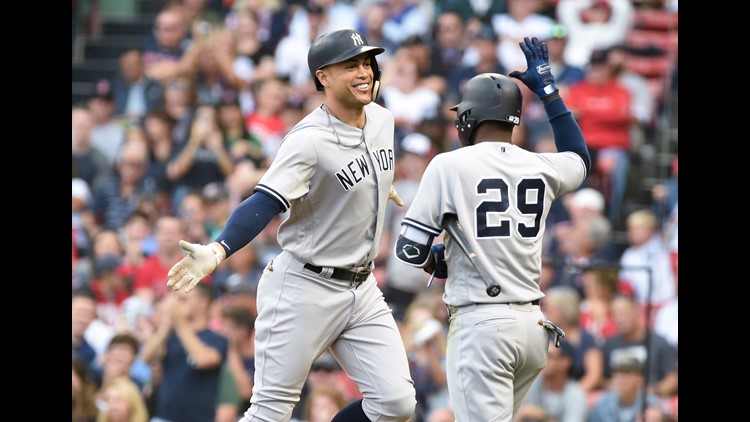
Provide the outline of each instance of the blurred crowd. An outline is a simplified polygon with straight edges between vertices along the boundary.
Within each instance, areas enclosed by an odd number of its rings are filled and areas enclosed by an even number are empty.
[[[374,274],[401,327],[417,392],[417,412],[412,422],[454,422],[446,386],[444,364],[448,316],[441,298],[444,279],[426,287],[429,274],[399,262],[393,255],[393,243],[427,164],[436,154],[460,147],[450,107],[457,103],[464,83],[477,73],[525,70],[526,64],[517,42],[531,35],[547,41],[552,69],[564,100],[578,121],[592,155],[594,170],[580,190],[560,198],[546,221],[541,307],[567,333],[560,348],[550,347],[548,364],[534,385],[515,422],[552,421],[676,421],[678,413],[677,234],[677,150],[668,174],[663,175],[642,195],[643,164],[656,148],[677,87],[676,30],[677,1],[659,0],[295,0],[164,0],[145,42],[122,52],[116,77],[99,81],[87,101],[72,105],[72,397],[74,422],[159,422],[165,409],[180,408],[186,422],[235,422],[249,406],[253,382],[255,295],[261,271],[280,250],[274,235],[285,216],[280,214],[255,240],[221,264],[218,270],[189,294],[173,293],[166,287],[167,271],[185,255],[177,243],[180,239],[207,244],[221,231],[232,209],[250,195],[288,130],[323,101],[309,73],[306,55],[312,40],[333,27],[348,26],[362,30],[370,44],[387,48],[377,59],[382,71],[380,103],[396,116],[396,189],[407,204],[402,209],[390,202]],[[293,416],[297,422],[328,422],[337,411],[362,395],[328,352],[314,363]],[[556,150],[542,103],[521,84],[524,97],[521,125],[513,133],[515,143],[540,152]],[[642,28],[648,17],[654,42],[644,41]],[[201,383],[185,382],[190,371],[199,371]]]

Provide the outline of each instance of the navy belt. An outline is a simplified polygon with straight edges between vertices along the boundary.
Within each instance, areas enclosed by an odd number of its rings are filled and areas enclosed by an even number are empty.
[[[332,268],[332,272],[329,278],[333,278],[354,283],[360,283],[366,281],[371,272],[371,266],[367,265],[368,269],[361,272],[350,271],[342,268]],[[324,276],[324,274],[330,267],[321,267],[307,263],[304,264],[304,268]]]

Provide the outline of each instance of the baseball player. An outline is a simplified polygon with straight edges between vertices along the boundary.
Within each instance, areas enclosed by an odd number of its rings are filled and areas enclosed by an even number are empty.
[[[450,313],[446,368],[448,387],[457,422],[512,421],[529,388],[546,363],[549,340],[555,327],[547,322],[539,306],[540,297],[541,249],[547,214],[554,199],[579,187],[590,169],[590,158],[581,131],[559,95],[549,68],[546,45],[535,38],[526,38],[520,44],[529,68],[522,73],[515,71],[509,75],[520,80],[542,99],[552,128],[558,153],[535,153],[511,144],[512,129],[520,123],[522,97],[518,84],[506,75],[486,73],[475,76],[465,85],[461,102],[451,109],[457,112],[456,126],[463,148],[437,155],[428,165],[414,199],[402,222],[401,233],[395,244],[397,259],[429,271],[444,272],[448,275],[443,298]],[[457,238],[446,234],[445,243],[431,247],[433,239],[443,231],[443,218],[447,215],[456,215],[473,255],[472,259],[459,248]],[[500,289],[485,289],[489,283],[498,285]]]
[[[324,93],[324,102],[295,125],[285,137],[274,160],[250,196],[233,211],[223,232],[209,245],[179,243],[189,254],[170,270],[168,286],[189,292],[223,260],[251,241],[275,215],[288,211],[288,217],[279,227],[277,238],[283,251],[268,263],[260,279],[257,294],[258,315],[255,324],[255,375],[251,405],[240,422],[262,421],[279,422],[289,421],[312,363],[328,348],[363,394],[363,399],[354,401],[335,416],[333,422],[382,421],[405,421],[414,414],[416,397],[403,342],[396,324],[372,273],[394,175],[394,116],[374,101],[378,95],[380,72],[375,56],[384,52],[383,48],[370,46],[363,34],[345,27],[321,35],[313,43],[308,53],[308,65],[317,88]]]

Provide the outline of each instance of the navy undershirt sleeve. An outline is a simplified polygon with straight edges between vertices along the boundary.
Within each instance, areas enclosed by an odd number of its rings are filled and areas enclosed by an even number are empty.
[[[553,131],[554,139],[558,152],[569,151],[576,153],[582,158],[585,164],[587,175],[591,167],[591,158],[582,133],[580,128],[570,112],[559,95],[549,102],[545,101],[544,107]]]
[[[231,214],[223,230],[215,240],[225,248],[227,258],[253,240],[268,224],[275,216],[282,212],[282,206],[276,199],[261,191],[257,191],[239,204]]]

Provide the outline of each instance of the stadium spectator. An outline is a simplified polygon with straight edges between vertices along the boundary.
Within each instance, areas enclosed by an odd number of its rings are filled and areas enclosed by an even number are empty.
[[[577,291],[568,286],[560,286],[548,289],[542,301],[542,306],[546,316],[560,327],[565,333],[565,339],[573,348],[572,364],[569,373],[571,379],[577,380],[581,389],[588,394],[602,388],[603,374],[602,369],[604,356],[593,335],[581,328],[580,323],[580,297]]]
[[[180,61],[192,42],[184,8],[178,3],[167,3],[156,15],[153,33],[147,35],[142,47],[143,55],[144,69],[146,76],[162,83],[177,76],[184,71],[181,67]]]
[[[612,366],[612,379],[609,387],[594,403],[591,410],[590,422],[638,421],[651,422],[659,422],[664,420],[664,415],[657,396],[649,392],[643,393],[646,385],[644,375],[644,363],[638,356],[630,355],[623,355],[618,357]]]
[[[145,258],[140,268],[136,271],[133,282],[133,293],[153,305],[157,299],[165,295],[168,290],[166,285],[168,270],[185,255],[179,245],[179,240],[184,238],[187,230],[185,224],[180,218],[169,215],[164,215],[158,218],[155,229],[155,238],[157,242],[157,249],[156,253]]]
[[[668,343],[664,337],[648,329],[639,306],[631,296],[625,295],[617,295],[612,301],[612,311],[613,319],[618,329],[618,334],[606,340],[602,347],[604,355],[604,370],[605,386],[611,386],[616,362],[625,355],[635,356],[641,362],[648,364],[648,372],[644,373],[648,391],[653,393],[660,397],[669,397],[678,393],[677,350]]]
[[[389,62],[387,68],[383,70],[382,86],[380,95],[384,106],[393,113],[395,120],[395,139],[398,144],[408,134],[415,132],[417,126],[425,120],[436,117],[440,107],[440,96],[433,90],[420,85],[420,81],[418,64],[407,54],[407,50],[399,49]]]
[[[562,422],[582,422],[587,420],[589,410],[587,402],[586,393],[575,379],[571,379],[569,375],[575,353],[574,348],[567,341],[562,340],[558,349],[551,341],[549,346],[547,362],[539,377],[533,383],[514,421],[519,422],[551,421]]]
[[[388,11],[387,4],[383,1],[368,1],[360,6],[359,26],[357,28],[367,39],[370,44],[380,46],[386,50],[383,53],[379,54],[377,59],[380,67],[383,68],[387,67],[387,63],[398,48],[399,44],[396,42],[387,38],[384,32],[384,26],[388,16]]]
[[[255,136],[250,134],[248,128],[245,124],[245,118],[239,101],[237,95],[234,91],[225,91],[222,99],[218,107],[218,111],[219,127],[226,141],[232,161],[236,164],[243,160],[251,160],[256,167],[264,166],[265,158],[260,140]]]
[[[72,422],[96,422],[96,418],[99,412],[96,401],[96,395],[97,387],[94,381],[90,379],[88,366],[86,362],[78,358],[74,355],[72,359]]]
[[[85,337],[85,333],[90,324],[96,319],[96,301],[94,295],[90,291],[82,290],[72,291],[72,353],[74,361],[74,373],[77,359],[85,367],[86,373],[82,381],[87,380],[89,372],[95,363],[97,352]]]
[[[246,117],[245,123],[249,133],[260,141],[266,161],[262,167],[266,167],[275,156],[283,136],[286,134],[285,129],[284,111],[288,104],[289,98],[289,84],[277,78],[270,78],[262,81],[255,85],[257,102],[255,110]],[[305,69],[309,78],[309,72],[305,59]],[[296,50],[295,55],[300,56],[299,52],[304,50]]]
[[[133,381],[126,377],[120,377],[113,380],[104,387],[102,398],[103,408],[99,413],[95,422],[144,422],[148,420],[148,413],[145,401],[138,387]]]
[[[554,23],[553,19],[540,13],[543,5],[542,0],[507,0],[507,12],[497,14],[492,16],[492,26],[498,36],[497,55],[508,71],[519,70],[525,70],[527,66],[526,59],[522,50],[518,48],[519,43],[523,41],[524,37],[544,39],[548,36]]]
[[[172,132],[175,127],[176,123],[173,117],[162,108],[149,111],[144,117],[143,124],[149,151],[148,177],[156,182],[157,195],[159,199],[160,211],[167,211],[171,210],[170,200],[173,187],[167,177],[167,165],[171,156],[173,147],[172,136]]]
[[[95,147],[92,142],[91,135],[95,123],[92,113],[88,107],[84,105],[74,105],[72,108],[72,162],[73,170],[76,176],[84,180],[92,190],[96,190],[108,181],[114,175],[114,170],[112,165],[104,152]]]
[[[126,129],[123,123],[118,121],[114,112],[114,108],[113,95],[110,81],[106,79],[101,79],[95,85],[94,91],[88,100],[87,104],[92,116],[94,124],[90,136],[92,146],[103,153],[108,159],[111,165],[115,165],[116,160],[120,149],[125,140]]]
[[[222,331],[229,342],[227,358],[227,363],[235,381],[240,400],[239,409],[249,409],[255,372],[254,345],[254,324],[256,312],[245,306],[232,304],[222,310],[223,323]]]
[[[218,124],[217,110],[211,105],[199,105],[195,112],[195,117],[191,125],[189,138],[187,143],[175,147],[167,167],[167,177],[173,184],[174,188],[171,199],[172,209],[178,210],[184,196],[192,190],[199,190],[211,182],[222,182],[234,169],[234,164],[229,155],[229,150]]]
[[[560,0],[557,4],[556,10],[558,19],[568,30],[568,45],[565,52],[566,61],[574,66],[584,67],[588,64],[592,53],[596,50],[602,50],[624,42],[633,24],[634,8],[631,0]]]
[[[619,278],[631,287],[639,304],[645,307],[646,304],[651,304],[655,310],[665,302],[676,296],[675,285],[675,275],[673,270],[669,248],[662,237],[657,225],[656,216],[648,209],[642,209],[631,212],[626,219],[628,246],[623,253],[620,260],[621,269],[619,273]]]
[[[128,48],[120,54],[118,62],[118,71],[112,81],[112,94],[114,105],[114,115],[128,120],[141,120],[151,111],[163,106],[163,95],[161,83],[146,76],[143,52],[138,48]]]
[[[631,134],[631,125],[634,119],[631,93],[626,87],[619,83],[612,67],[607,61],[606,51],[596,49],[591,56],[584,80],[569,87],[566,103],[577,120],[586,140],[587,146],[591,155],[593,165],[586,182],[586,186],[595,188],[605,195],[606,203],[606,215],[615,227],[620,227],[630,168]]]
[[[167,113],[175,122],[171,134],[173,150],[186,144],[189,138],[193,121],[197,94],[195,81],[193,75],[188,75],[168,79],[163,82],[164,90],[164,108]]]
[[[581,327],[593,335],[600,347],[607,338],[616,334],[617,330],[611,315],[611,303],[619,288],[618,272],[616,267],[593,267],[584,269],[581,275],[584,289],[584,296],[580,306]]]
[[[430,32],[431,16],[418,0],[383,0],[388,9],[388,17],[383,27],[383,32],[386,38],[399,45],[411,36],[430,37]]]
[[[162,365],[161,380],[158,387],[156,412],[152,421],[213,421],[215,417],[217,400],[222,369],[227,353],[228,343],[226,338],[208,328],[209,312],[214,299],[211,284],[201,283],[190,295],[171,293],[164,299],[167,312],[161,316],[157,330],[143,345],[141,357],[147,362],[159,361]]]
[[[442,107],[443,116],[447,119],[453,120],[456,112],[449,109],[460,102],[464,84],[473,77],[479,74],[488,72],[493,73],[506,74],[506,69],[497,54],[497,36],[491,25],[483,25],[473,32],[468,32],[470,43],[465,52],[465,58],[470,56],[475,57],[470,60],[466,59],[451,72],[448,79],[445,97]]]
[[[327,385],[322,385],[312,389],[306,400],[303,414],[305,422],[330,422],[335,415],[349,403],[338,388]]]
[[[147,147],[141,143],[129,142],[123,146],[118,155],[117,164],[117,174],[102,186],[94,191],[93,199],[90,210],[97,224],[104,228],[118,229],[124,226],[127,219],[135,210],[141,198],[156,195],[157,190],[155,181],[147,177],[149,161],[149,153]]]

